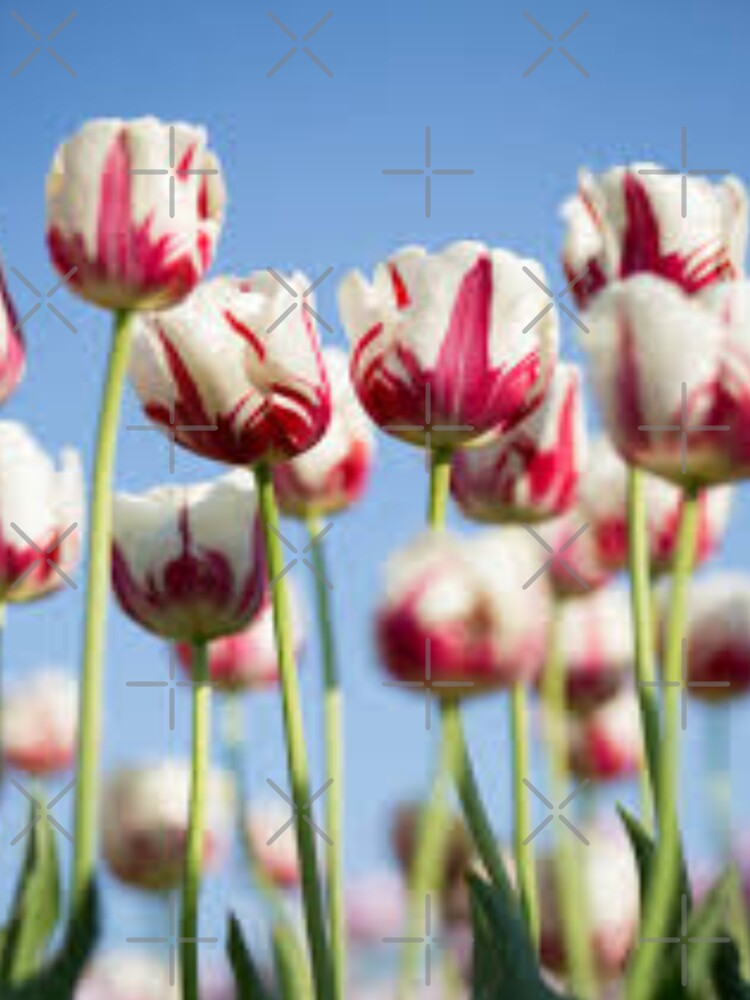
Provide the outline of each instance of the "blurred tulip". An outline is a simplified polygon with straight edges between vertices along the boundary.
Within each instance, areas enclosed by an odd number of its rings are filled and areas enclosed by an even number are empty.
[[[349,374],[347,355],[336,349],[328,349],[322,353],[331,386],[331,420],[324,435],[316,445],[289,461],[275,466],[273,472],[275,491],[282,513],[296,517],[321,516],[334,513],[359,500],[368,483],[373,461],[374,439],[371,425],[360,405],[354,392]]]
[[[647,274],[614,285],[599,295],[588,315],[592,333],[588,341],[594,382],[608,432],[624,459],[682,485],[697,486],[719,483],[750,476],[750,283],[719,284],[698,296],[689,297],[678,286]]]
[[[686,649],[687,678],[690,696],[707,701],[722,701],[745,694],[750,688],[750,576],[737,572],[715,572],[692,581],[689,598],[687,618]]]
[[[222,277],[201,285],[185,303],[167,312],[140,316],[134,323],[131,376],[148,418],[166,428],[179,444],[204,457],[244,466],[259,462],[283,462],[311,448],[321,439],[329,423],[331,407],[330,392],[316,328],[307,307],[314,308],[314,298],[303,294],[311,282],[300,273],[283,277],[284,285],[266,270],[246,278]],[[291,295],[286,286],[293,289],[299,303],[304,296],[306,305],[290,311]]]
[[[652,163],[616,167],[599,176],[582,170],[579,179],[579,193],[562,208],[568,227],[563,253],[563,264],[569,280],[583,274],[572,290],[579,306],[585,306],[608,282],[648,271],[680,286],[686,293],[693,294],[718,281],[737,279],[743,272],[747,235],[747,196],[744,186],[733,176],[716,185],[701,177],[691,177],[687,194],[691,210],[686,211],[684,181],[679,174],[662,171]]]
[[[404,875],[408,878],[415,854],[419,824],[423,806],[420,802],[413,801],[399,803],[393,813],[390,836],[392,849]],[[457,880],[463,881],[475,857],[475,852],[472,839],[461,817],[454,814],[450,819],[443,853],[444,875],[442,884],[449,884]]]
[[[24,376],[26,363],[26,353],[22,328],[15,308],[7,288],[2,267],[0,265],[0,403],[5,402],[18,385]]]
[[[598,782],[618,780],[635,775],[641,767],[644,752],[639,705],[634,691],[630,686],[620,690],[614,697],[585,714],[567,715],[565,720],[552,720],[553,725],[557,724],[566,727],[568,735],[570,769],[577,777]]]
[[[535,543],[522,528],[488,529],[463,540],[441,532],[422,535],[390,559],[386,571],[386,591],[377,619],[377,634],[381,656],[391,677],[400,682],[428,682],[432,694],[444,698],[458,698],[521,681],[534,681],[545,657],[550,606],[546,580],[538,579],[524,590],[524,585],[539,568]]]
[[[358,271],[347,275],[340,289],[341,316],[353,344],[352,379],[364,407],[380,429],[414,444],[436,447],[463,445],[496,428],[513,426],[540,403],[553,372],[557,351],[558,322],[548,294],[523,270],[525,266],[540,282],[546,279],[539,263],[476,242],[453,243],[437,254],[428,254],[422,247],[406,247],[378,266],[371,284]]]
[[[245,831],[253,858],[268,878],[276,885],[286,889],[292,889],[300,884],[300,865],[294,828],[290,823],[290,809],[281,803],[270,801],[262,803],[254,803],[248,810],[245,825]]]
[[[67,577],[77,564],[81,546],[83,507],[82,473],[78,452],[68,448],[62,450],[59,471],[22,424],[0,420],[0,600],[14,602],[33,600],[65,587]]]
[[[76,988],[73,1000],[163,1000],[168,997],[172,1000],[179,1000],[182,993],[178,982],[170,983],[171,976],[168,964],[147,955],[129,951],[106,953],[94,959]]]
[[[256,690],[277,684],[279,680],[279,667],[274,629],[272,601],[266,592],[259,609],[250,622],[242,631],[216,639],[209,644],[209,675],[214,689],[227,691]],[[304,639],[304,620],[297,594],[289,580],[288,586],[291,608],[291,625],[295,638],[295,646],[298,654]],[[193,654],[191,644],[177,643],[176,647],[179,659],[188,674],[192,672]]]
[[[111,775],[105,785],[102,814],[103,830],[103,854],[111,870],[122,882],[145,890],[164,891],[177,887],[182,880],[188,824],[191,778],[190,765],[186,762],[168,759],[152,765],[123,769]],[[222,772],[214,771],[209,774],[203,854],[204,871],[216,868],[227,852],[233,812],[232,780]]]
[[[614,575],[613,570],[602,562],[601,555],[586,512],[577,506],[564,515],[538,528],[538,534],[548,548],[537,542],[540,565],[549,558],[548,578],[554,593],[561,598],[584,597],[608,583]]]
[[[210,265],[221,227],[225,197],[222,177],[216,157],[206,147],[206,130],[183,123],[167,124],[151,117],[126,122],[118,119],[92,119],[58,148],[47,181],[47,237],[53,263],[70,289],[92,303],[114,310],[161,309],[179,302],[194,289]]]
[[[541,521],[564,513],[575,501],[578,483],[585,457],[586,434],[581,396],[581,371],[576,365],[559,363],[542,405],[510,431],[494,437],[486,444],[456,452],[453,460],[452,495],[468,518],[489,523]]]
[[[588,925],[592,950],[599,976],[609,980],[622,973],[637,938],[640,904],[638,871],[631,846],[621,830],[589,826],[581,831],[589,843],[578,850],[578,887],[581,894],[581,912]],[[541,927],[540,953],[543,964],[555,972],[564,972],[567,967],[557,885],[555,859],[545,856],[538,861]]]
[[[258,610],[265,592],[265,564],[253,477],[238,470],[211,482],[181,486],[164,486],[139,495],[122,493],[115,496],[113,524],[113,587],[123,611],[145,628],[166,638],[199,643],[243,629]]]
[[[70,768],[75,760],[78,725],[78,684],[73,677],[57,669],[46,669],[34,673],[10,687],[4,695],[1,709],[0,736],[2,740],[2,753],[6,766],[36,775],[47,775]]]
[[[406,916],[406,893],[403,880],[392,872],[373,872],[360,877],[350,883],[346,892],[346,921],[350,939],[359,945],[382,944],[383,938],[399,936],[405,924]]]
[[[600,437],[593,445],[589,463],[581,480],[579,505],[583,519],[589,522],[591,534],[601,563],[615,572],[628,567],[628,467],[605,437]],[[684,499],[682,490],[658,477],[645,474],[644,485],[651,570],[654,574],[671,571]],[[699,520],[695,554],[695,565],[710,557],[720,545],[728,524],[733,491],[731,487],[716,487],[702,492],[699,497]]]

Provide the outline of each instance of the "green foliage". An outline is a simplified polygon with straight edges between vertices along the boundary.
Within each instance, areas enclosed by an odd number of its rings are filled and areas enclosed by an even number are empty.
[[[231,914],[229,920],[227,952],[233,972],[237,988],[237,1000],[275,1000],[274,996],[266,986],[244,939],[240,925],[235,915]]]

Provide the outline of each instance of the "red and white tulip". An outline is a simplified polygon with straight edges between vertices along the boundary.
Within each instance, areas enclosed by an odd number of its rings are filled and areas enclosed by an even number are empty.
[[[14,602],[30,601],[63,588],[77,564],[81,549],[83,509],[83,485],[80,459],[77,451],[67,448],[61,452],[60,468],[56,469],[51,459],[22,425],[12,421],[0,421],[0,600]]]
[[[585,462],[586,432],[581,394],[581,371],[576,365],[559,363],[542,404],[508,433],[500,433],[486,444],[455,452],[451,481],[453,496],[464,513],[473,520],[494,523],[513,521],[530,522],[543,520],[563,514],[575,502],[578,483]]]
[[[23,334],[18,314],[8,291],[2,267],[0,264],[0,403],[4,402],[16,388],[24,376],[26,364],[26,352]]]
[[[377,637],[384,664],[395,681],[430,683],[432,693],[443,698],[455,698],[536,678],[544,659],[549,619],[549,594],[544,578],[523,589],[540,564],[537,546],[522,528],[490,529],[464,540],[442,533],[426,533],[391,558],[387,566],[385,594],[377,618]]]
[[[104,857],[113,873],[125,884],[148,890],[165,891],[179,886],[183,874],[188,828],[191,785],[191,766],[185,761],[167,759],[153,765],[124,769],[111,775],[105,785],[102,812]],[[204,871],[216,869],[227,853],[232,826],[233,796],[231,779],[222,772],[213,771],[208,774],[206,824],[203,836],[202,867]]]
[[[72,676],[55,669],[46,669],[35,673],[10,687],[4,695],[0,715],[0,746],[6,767],[42,776],[70,769],[75,759],[78,728],[78,684]]]
[[[201,285],[191,297],[172,310],[139,316],[134,325],[131,376],[148,418],[167,429],[179,444],[204,457],[236,465],[283,462],[315,446],[327,429],[331,411],[330,390],[313,315],[314,298],[303,294],[311,282],[302,274],[280,277],[295,292],[296,298],[267,270],[243,279],[224,276]]]
[[[349,274],[340,287],[340,312],[353,346],[351,369],[354,386],[365,409],[381,429],[408,442],[433,447],[466,445],[494,428],[512,426],[540,404],[551,377],[557,353],[558,323],[550,298],[523,268],[545,282],[539,263],[468,240],[452,244],[434,255],[419,247],[406,247],[378,266],[370,283],[359,271]]]
[[[211,482],[182,486],[163,486],[142,494],[118,494],[114,501],[112,583],[123,611],[144,628],[166,638],[186,642],[203,642],[241,630],[249,623],[261,605],[266,590],[266,567],[253,477],[238,470]]]
[[[286,825],[290,819],[291,809],[279,801],[252,805],[248,810],[245,825],[245,834],[254,860],[273,883],[288,890],[295,887],[300,883],[301,871],[294,824]]]
[[[537,527],[537,533],[552,551],[548,551],[539,542],[538,549],[540,564],[549,558],[550,564],[547,573],[553,591],[560,598],[584,597],[609,582],[613,576],[613,570],[602,562],[601,556],[586,513],[576,505],[573,509],[551,522]]]
[[[598,782],[614,781],[634,776],[641,767],[644,751],[640,711],[636,695],[632,687],[624,687],[612,698],[585,714],[568,715],[559,723],[567,728],[570,769],[576,776]]]
[[[116,119],[91,120],[58,148],[47,181],[47,238],[53,263],[70,288],[90,302],[112,310],[163,309],[181,301],[197,286],[210,265],[221,228],[225,197],[219,162],[208,148],[205,130],[185,123],[168,124],[151,117],[126,122]]]
[[[273,477],[277,500],[283,513],[295,517],[320,516],[332,514],[356,502],[363,494],[368,483],[373,463],[374,437],[371,424],[358,401],[351,382],[348,357],[338,349],[326,349],[323,356],[331,388],[331,418],[327,430],[316,445],[289,461],[274,466]]]

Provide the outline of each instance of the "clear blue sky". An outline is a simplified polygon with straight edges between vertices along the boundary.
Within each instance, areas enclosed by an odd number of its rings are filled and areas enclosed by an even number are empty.
[[[335,271],[319,290],[320,311],[335,328],[335,284],[350,266],[370,267],[395,247],[414,240],[435,247],[458,237],[478,238],[540,258],[560,288],[558,206],[575,185],[576,169],[647,157],[678,166],[681,126],[687,126],[689,166],[728,169],[750,178],[750,146],[746,126],[750,8],[729,0],[683,4],[637,0],[591,4],[589,16],[563,43],[589,75],[585,77],[557,51],[525,79],[522,75],[549,43],[523,16],[523,4],[433,0],[387,0],[330,7],[280,0],[271,9],[300,38],[332,8],[333,16],[306,43],[334,74],[330,77],[300,51],[270,78],[266,75],[293,44],[261,5],[224,0],[203,4],[131,0],[126,4],[74,2],[78,15],[51,43],[77,76],[43,52],[14,78],[11,74],[37,44],[10,15],[14,9],[41,35],[49,34],[73,9],[73,3],[0,1],[0,72],[3,128],[0,161],[0,245],[4,258],[44,289],[55,282],[44,244],[44,178],[56,144],[88,117],[146,115],[206,123],[225,169],[231,203],[215,270],[300,267],[313,278],[332,265]],[[387,804],[423,788],[431,748],[419,699],[384,688],[370,639],[382,557],[423,527],[426,479],[420,453],[381,438],[377,476],[364,504],[338,520],[329,536],[347,709],[348,868],[360,871],[384,858]],[[107,316],[61,291],[55,303],[80,330],[75,336],[44,310],[28,323],[29,375],[2,415],[25,421],[50,450],[74,442],[90,460],[109,333]],[[109,630],[106,727],[102,758],[106,766],[169,750],[166,693],[125,688],[126,681],[166,678],[165,650],[112,608]],[[83,574],[78,572],[79,589],[34,607],[10,610],[6,661],[11,677],[50,662],[76,667],[80,651]],[[507,831],[508,745],[503,698],[491,698],[469,711],[471,738],[498,826]],[[248,705],[249,763],[257,789],[270,777],[286,788],[275,698],[263,696]],[[122,488],[146,488],[169,478],[167,446],[158,436],[122,432],[116,480]],[[432,129],[433,167],[473,169],[473,176],[434,178],[432,218],[425,218],[422,179],[382,175],[385,168],[422,167],[426,125]],[[535,0],[528,9],[553,37],[563,32],[586,9],[580,4]],[[686,789],[685,819],[695,851],[705,843],[705,797],[694,765]],[[110,900],[109,940],[141,933],[139,900],[123,896]],[[740,568],[749,559],[748,504],[742,496],[722,562]],[[0,823],[0,857],[12,856],[8,842],[22,824],[20,796],[6,787]],[[312,648],[303,664],[308,733],[318,734],[316,654]],[[210,476],[216,469],[179,451],[175,476],[187,480]],[[186,746],[188,707],[180,691],[174,747]],[[23,312],[33,304],[31,293],[11,275],[10,286]],[[696,760],[702,721],[697,711],[686,751]],[[141,422],[139,408],[129,391],[122,424]],[[225,898],[213,892],[205,929],[221,913]],[[573,356],[573,331],[564,325],[566,355]],[[302,566],[294,571],[298,585],[311,580]],[[232,901],[244,906],[242,888],[233,887]]]

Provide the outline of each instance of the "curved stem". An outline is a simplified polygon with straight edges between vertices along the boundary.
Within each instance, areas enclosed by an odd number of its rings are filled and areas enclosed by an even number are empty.
[[[305,820],[310,798],[309,773],[293,640],[287,582],[283,575],[284,561],[278,530],[278,513],[271,472],[265,464],[259,464],[255,469],[266,548],[269,579],[273,581],[271,588],[275,630],[281,685],[288,768],[293,800],[295,804],[295,827],[302,874],[302,889],[305,908],[306,923],[318,1000],[330,1000],[337,997],[329,955],[321,887],[318,877],[313,830]]]
[[[658,837],[653,867],[654,875],[648,888],[641,937],[642,942],[634,957],[628,984],[628,997],[632,1000],[649,1000],[657,987],[656,970],[662,956],[662,946],[657,943],[642,941],[646,938],[662,938],[667,934],[670,914],[679,879],[680,844],[676,800],[678,792],[679,744],[681,729],[681,706],[683,694],[683,643],[688,589],[693,566],[699,514],[696,491],[685,494],[676,550],[666,640],[663,681],[666,691],[664,702],[664,731],[659,753],[657,792]]]
[[[644,487],[644,472],[631,466],[629,471],[628,490],[629,550],[630,590],[635,642],[635,667],[640,713],[646,752],[640,771],[641,807],[642,819],[647,828],[653,825],[655,791],[658,777],[660,727],[655,660],[655,643],[651,589],[650,558],[648,530],[648,517]]]
[[[524,682],[515,682],[510,693],[510,708],[513,755],[514,835],[514,850],[518,874],[521,907],[534,945],[538,944],[539,934],[539,920],[534,850],[529,837],[531,830],[531,813],[529,796],[523,782],[530,772],[530,758],[528,736],[528,717],[527,690]]]
[[[72,868],[73,888],[71,903],[74,912],[88,887],[94,871],[99,800],[99,765],[101,750],[101,710],[107,603],[110,584],[112,502],[112,485],[122,390],[128,365],[129,347],[128,312],[117,312],[115,316],[114,331],[100,413],[91,498],[85,628],[80,697],[80,721],[78,737],[74,859]]]
[[[326,828],[330,841],[327,847],[327,863],[326,868],[332,956],[335,980],[339,996],[343,997],[346,977],[346,944],[343,884],[343,846],[344,842],[343,815],[344,774],[342,748],[342,695],[334,639],[325,556],[322,540],[312,544],[321,532],[321,525],[311,516],[306,523],[312,549],[312,560],[315,568],[317,604],[324,677],[324,709],[326,776],[331,783],[326,798]]]
[[[192,770],[189,819],[184,870],[180,945],[183,1000],[199,1000],[198,951],[198,911],[206,813],[206,792],[209,757],[211,688],[208,682],[208,652],[206,643],[195,643],[193,647],[193,672]]]

